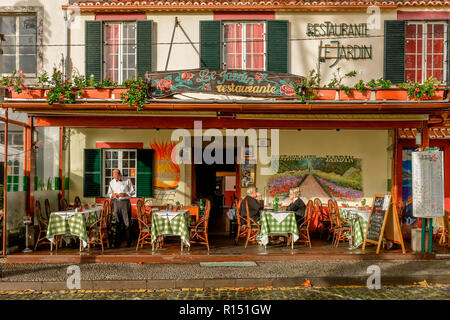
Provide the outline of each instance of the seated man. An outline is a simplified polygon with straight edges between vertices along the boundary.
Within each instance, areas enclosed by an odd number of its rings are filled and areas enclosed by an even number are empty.
[[[240,214],[243,218],[246,218],[247,214],[246,204],[248,204],[249,213],[250,219],[251,217],[254,221],[258,222],[260,217],[260,210],[264,209],[264,201],[261,194],[257,192],[256,188],[251,187],[247,189],[247,196],[242,200],[241,205],[239,210]]]
[[[289,194],[289,198],[292,202],[291,203],[286,209],[288,211],[294,211],[296,216],[297,226],[300,226],[303,222],[305,214],[306,206],[305,204],[300,197],[301,195],[300,188],[297,187],[290,190]]]

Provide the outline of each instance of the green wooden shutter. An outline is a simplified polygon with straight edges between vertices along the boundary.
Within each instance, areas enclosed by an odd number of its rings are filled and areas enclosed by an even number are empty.
[[[153,35],[153,20],[143,20],[141,21],[137,21],[137,69],[138,77],[145,77],[146,72],[150,72],[154,69],[152,67],[153,57],[153,47],[152,43]]]
[[[284,20],[268,20],[267,23],[267,37],[266,41],[267,45],[266,47],[267,53],[266,66],[268,71],[286,73],[288,72],[288,68],[289,62],[288,58],[289,46],[289,22]]]
[[[150,149],[137,149],[137,178],[136,182],[137,188],[137,197],[153,197],[154,193],[154,150]]]
[[[384,80],[390,80],[394,84],[403,83],[405,80],[405,21],[389,20],[385,22],[384,62]]]
[[[200,21],[200,68],[222,68],[222,32],[221,21],[217,20],[210,20],[206,21]]]
[[[102,197],[102,154],[101,149],[84,149],[84,177],[83,181],[84,191],[83,193],[84,197]]]
[[[102,79],[103,52],[102,31],[102,21],[86,21],[85,28],[85,58],[86,77],[88,80],[90,76],[93,75],[96,82],[100,82]]]

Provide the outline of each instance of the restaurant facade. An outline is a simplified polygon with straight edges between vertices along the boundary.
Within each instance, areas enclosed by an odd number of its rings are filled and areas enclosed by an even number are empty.
[[[412,150],[437,147],[444,152],[444,168],[450,168],[450,140],[448,87],[450,82],[449,47],[449,3],[445,1],[321,2],[273,2],[269,1],[231,2],[69,1],[61,6],[61,1],[36,1],[31,6],[8,0],[0,5],[1,32],[6,36],[1,61],[3,75],[22,69],[29,86],[38,87],[38,79],[45,70],[50,75],[60,72],[71,81],[80,76],[105,85],[105,79],[121,83],[140,76],[151,86],[142,105],[124,103],[122,93],[131,93],[128,88],[99,87],[86,90],[72,102],[49,104],[49,90],[37,96],[6,95],[0,107],[28,114],[28,121],[14,124],[23,127],[24,139],[22,190],[7,187],[7,206],[4,231],[3,254],[19,252],[24,245],[23,216],[34,217],[35,201],[48,198],[55,211],[62,196],[72,203],[77,195],[85,203],[101,202],[106,197],[113,168],[120,168],[136,187],[136,195],[150,207],[172,204],[190,205],[207,198],[213,201],[210,226],[211,234],[226,235],[232,231],[226,213],[235,198],[244,197],[249,187],[256,187],[268,204],[276,198],[288,204],[287,193],[290,188],[300,185],[303,201],[320,198],[324,204],[331,198],[344,205],[357,206],[371,205],[375,195],[391,194],[396,207],[412,204],[409,163]],[[436,96],[416,98],[395,85],[409,82],[426,83],[430,77],[437,79]],[[13,52],[4,49],[14,41],[20,45],[20,38],[28,43],[28,50]],[[445,210],[450,211],[450,175],[445,171]],[[365,90],[355,91],[360,80],[366,85]],[[389,79],[393,84],[388,90],[382,90]],[[305,92],[315,92],[305,102]],[[8,171],[8,185],[15,179]],[[185,161],[174,162],[179,156]],[[408,221],[412,227],[417,220]]]

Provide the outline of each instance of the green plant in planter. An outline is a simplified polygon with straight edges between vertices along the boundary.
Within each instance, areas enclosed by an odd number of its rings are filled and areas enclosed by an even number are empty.
[[[430,77],[423,84],[416,82],[412,82],[400,84],[399,87],[403,88],[408,90],[408,97],[415,100],[428,99],[434,96],[435,92],[438,87],[440,83],[436,78]]]
[[[347,78],[351,78],[356,76],[357,75],[357,71],[352,71],[347,73],[343,75],[341,75],[341,69],[342,68],[338,67],[336,72],[333,73],[333,77],[332,79],[327,85],[328,88],[340,88],[341,90],[346,90],[346,86],[342,85],[342,81]]]
[[[3,86],[7,87],[8,92],[12,92],[13,90],[18,93],[20,94],[23,90],[27,89],[28,85],[25,82],[24,76],[22,71],[20,70],[18,71],[14,70],[11,76],[6,76],[2,77],[0,81],[0,85]]]
[[[66,79],[64,81],[61,71],[55,68],[51,80],[51,87],[48,92],[46,97],[48,105],[52,105],[56,102],[63,104],[69,104],[74,103],[77,95],[81,94],[81,91],[74,87],[72,83]]]
[[[363,80],[360,80],[359,82],[355,84],[355,89],[360,92],[362,93],[367,90],[368,90],[368,85],[367,87]]]
[[[112,80],[107,77],[105,77],[102,83],[102,87],[113,88],[117,87],[118,85],[118,83],[117,82]]]
[[[85,76],[79,75],[75,75],[75,73],[72,77],[73,81],[73,86],[78,89],[84,89],[87,85]]]
[[[317,96],[317,92],[313,89],[320,86],[321,79],[319,73],[314,69],[309,71],[308,76],[303,79],[299,84],[294,83],[294,90],[296,94],[301,102],[306,102],[313,99]]]
[[[48,75],[47,71],[43,71],[38,77],[38,86],[41,88],[46,88],[48,87],[50,83],[50,79]]]
[[[96,82],[94,76],[95,75],[91,75],[88,81],[87,82],[87,86],[93,88],[98,89],[102,88],[102,82]]]
[[[123,84],[127,87],[127,91],[121,94],[122,102],[128,104],[129,106],[136,107],[137,111],[142,110],[146,102],[147,95],[146,93],[149,87],[140,77],[138,80],[132,80],[134,79],[126,80]]]
[[[381,87],[383,89],[388,89],[392,86],[392,82],[389,80],[385,80],[382,78],[381,78],[377,80],[376,85],[377,87]]]

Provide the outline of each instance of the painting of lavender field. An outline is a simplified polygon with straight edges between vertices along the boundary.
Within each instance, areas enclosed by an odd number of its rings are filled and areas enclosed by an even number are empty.
[[[278,173],[269,179],[269,196],[273,197],[276,195],[283,197],[288,196],[289,190],[295,187],[300,187],[302,197],[309,198],[319,197],[320,198],[332,198],[338,200],[358,200],[362,199],[364,195],[362,185],[362,160],[351,156],[342,156],[328,155],[324,157],[318,157],[313,155],[301,156],[280,156]]]

